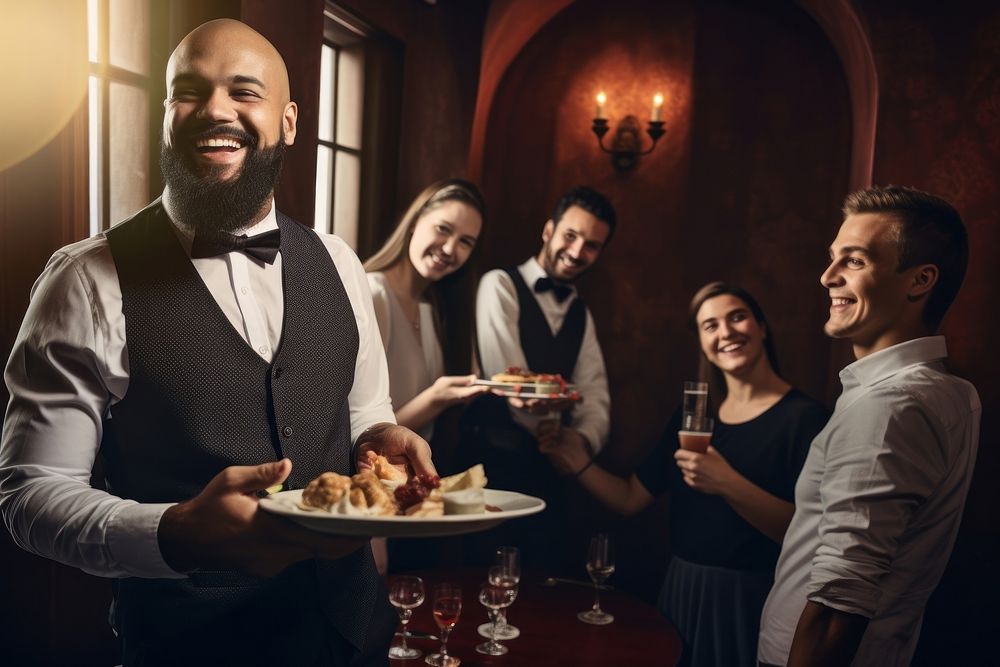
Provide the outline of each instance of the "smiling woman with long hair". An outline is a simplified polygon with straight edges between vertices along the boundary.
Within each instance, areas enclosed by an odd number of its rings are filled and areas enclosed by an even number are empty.
[[[655,449],[627,480],[616,476],[591,463],[587,451],[565,447],[544,451],[556,467],[575,476],[593,496],[620,513],[631,515],[650,505],[657,495],[670,493],[669,526],[672,553],[657,606],[673,621],[684,641],[682,664],[694,666],[755,666],[760,613],[771,585],[781,541],[793,514],[794,486],[812,440],[828,420],[827,408],[792,387],[778,373],[773,335],[756,300],[742,288],[715,281],[698,290],[689,305],[690,324],[698,336],[700,364],[718,398],[717,422],[706,454],[679,449],[680,412],[675,413]]]
[[[482,230],[486,202],[476,186],[464,180],[452,179],[433,183],[416,197],[383,247],[365,263],[390,374],[390,393],[398,423],[416,431],[429,440],[432,436],[434,419],[449,406],[468,401],[486,389],[470,384],[475,378],[471,373],[471,287],[464,271]]]

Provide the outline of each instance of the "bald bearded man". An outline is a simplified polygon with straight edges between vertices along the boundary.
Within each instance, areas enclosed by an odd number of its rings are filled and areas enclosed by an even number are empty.
[[[230,664],[383,665],[395,622],[366,542],[315,534],[258,509],[257,494],[278,482],[297,489],[325,470],[350,473],[372,449],[420,473],[434,473],[427,442],[393,422],[385,359],[365,275],[357,258],[342,240],[305,228],[273,209],[273,194],[285,149],[295,141],[297,111],[282,58],[268,41],[241,22],[220,19],[203,25],[185,37],[169,59],[161,158],[166,187],[161,198],[109,231],[56,251],[38,280],[4,376],[11,395],[0,448],[0,509],[16,541],[25,549],[115,581],[114,626],[122,641],[124,665]],[[90,480],[96,457],[101,456],[106,479]]]

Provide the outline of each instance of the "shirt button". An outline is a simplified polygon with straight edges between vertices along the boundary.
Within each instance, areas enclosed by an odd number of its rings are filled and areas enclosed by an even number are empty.
[[[257,349],[259,349],[259,353],[263,355],[268,353],[268,347],[266,346],[261,346]]]
[[[241,289],[241,293],[244,295],[248,294],[248,290],[249,291],[247,287],[242,287]]]
[[[293,430],[291,426],[285,426],[282,430],[282,434],[286,437],[291,437],[293,434]]]

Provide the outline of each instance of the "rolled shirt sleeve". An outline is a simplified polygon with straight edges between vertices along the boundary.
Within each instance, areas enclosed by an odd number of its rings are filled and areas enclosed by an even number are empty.
[[[843,432],[831,435],[838,445],[826,452],[826,466],[819,486],[823,511],[818,528],[820,541],[813,559],[807,594],[808,599],[838,610],[871,618],[876,614],[881,598],[880,581],[890,570],[901,539],[910,527],[913,514],[938,486],[948,470],[948,457],[939,444],[944,441],[941,425],[918,401],[898,389],[889,388],[870,392],[863,407],[837,425]]]

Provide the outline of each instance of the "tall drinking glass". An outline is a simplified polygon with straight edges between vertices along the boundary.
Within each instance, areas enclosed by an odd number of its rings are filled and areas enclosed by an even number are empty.
[[[490,569],[489,581],[492,585],[507,589],[514,589],[515,593],[520,580],[520,553],[518,547],[508,546],[501,546],[496,551],[494,563],[494,567]],[[491,638],[495,630],[497,640],[512,640],[520,636],[520,630],[507,622],[506,609],[502,608],[500,612],[497,626],[494,630],[492,623],[481,624],[477,629],[478,634],[484,637]]]
[[[614,622],[614,617],[600,608],[600,586],[615,570],[614,548],[610,538],[607,534],[602,533],[596,535],[591,539],[587,555],[587,571],[594,584],[595,592],[595,601],[591,609],[577,614],[580,620],[587,623],[597,625],[605,625]]]
[[[392,605],[396,607],[400,618],[401,630],[401,644],[390,648],[388,655],[392,659],[409,659],[416,658],[422,655],[421,651],[407,646],[407,634],[406,627],[411,618],[414,609],[424,602],[425,591],[422,579],[414,576],[399,576],[391,579],[389,583],[389,598]]]
[[[687,450],[702,453],[706,453],[710,443],[713,427],[713,421],[708,415],[708,387],[706,382],[684,382],[684,398],[682,408],[682,424],[678,435],[681,448]]]
[[[433,603],[432,612],[435,621],[440,630],[442,643],[440,651],[425,658],[425,662],[436,667],[457,667],[462,661],[458,658],[447,654],[447,644],[448,636],[460,617],[462,607],[461,590],[457,584],[449,583],[440,583],[433,586]]]

